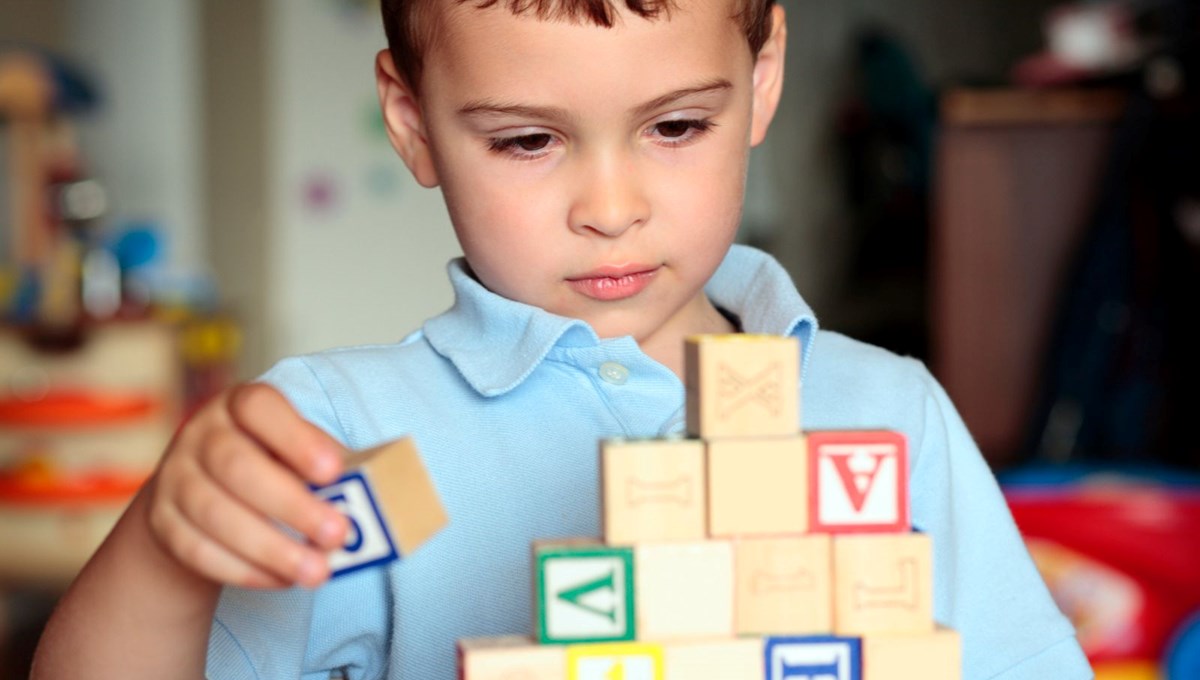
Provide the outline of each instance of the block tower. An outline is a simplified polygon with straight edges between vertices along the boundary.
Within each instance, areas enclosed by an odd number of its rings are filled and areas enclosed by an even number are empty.
[[[932,612],[932,548],[929,536],[912,531],[908,510],[906,440],[901,433],[886,431],[800,431],[799,346],[796,339],[739,334],[690,338],[686,345],[687,439],[604,440],[600,442],[604,536],[533,544],[534,638],[508,637],[459,641],[460,676],[465,680],[955,680],[961,676],[958,634],[934,623]]]

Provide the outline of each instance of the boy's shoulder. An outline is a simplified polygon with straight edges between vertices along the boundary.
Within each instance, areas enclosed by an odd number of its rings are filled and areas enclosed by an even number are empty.
[[[920,360],[899,355],[883,348],[859,341],[837,332],[821,330],[815,334],[812,353],[803,375],[804,414],[807,426],[814,428],[835,427],[886,427],[908,432],[921,429],[927,405],[938,390],[937,383]]]

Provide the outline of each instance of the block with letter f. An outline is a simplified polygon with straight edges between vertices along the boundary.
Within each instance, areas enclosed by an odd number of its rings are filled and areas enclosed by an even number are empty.
[[[878,532],[907,532],[910,528],[908,501],[908,460],[906,440],[901,433],[889,431],[826,431],[808,433],[810,476],[810,522],[812,531],[830,533]]]

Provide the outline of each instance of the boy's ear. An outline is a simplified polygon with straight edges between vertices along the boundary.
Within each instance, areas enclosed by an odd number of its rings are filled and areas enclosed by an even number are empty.
[[[436,187],[439,182],[432,158],[420,107],[411,88],[399,73],[388,49],[383,49],[377,55],[375,65],[375,76],[382,113],[389,140],[418,183],[427,188]]]
[[[762,142],[775,113],[780,99],[783,81],[787,34],[785,11],[778,2],[772,9],[772,23],[770,35],[760,50],[756,58],[753,75],[753,103],[751,127],[751,145],[755,146]]]

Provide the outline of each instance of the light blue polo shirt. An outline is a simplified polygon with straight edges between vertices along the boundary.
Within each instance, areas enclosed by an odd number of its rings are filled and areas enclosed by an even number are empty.
[[[355,450],[410,434],[415,438],[452,522],[414,554],[392,565],[348,574],[314,591],[224,590],[211,633],[208,676],[217,680],[327,678],[338,668],[350,679],[449,680],[456,677],[456,639],[531,632],[532,622],[530,545],[535,539],[600,535],[597,440],[612,437],[651,437],[684,432],[684,387],[674,374],[642,353],[631,337],[601,340],[587,324],[497,296],[472,279],[460,260],[448,267],[457,302],[400,343],[328,351],[283,361],[265,375],[306,417]],[[802,341],[802,423],[805,430],[883,428],[901,431],[910,438],[912,522],[934,538],[935,618],[963,634],[965,678],[1068,680],[1092,677],[1070,625],[1055,607],[1028,556],[994,480],[947,396],[922,364],[817,328],[817,321],[780,265],[764,253],[735,245],[706,289],[714,303],[738,318],[745,332],[795,335]]]

